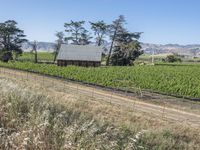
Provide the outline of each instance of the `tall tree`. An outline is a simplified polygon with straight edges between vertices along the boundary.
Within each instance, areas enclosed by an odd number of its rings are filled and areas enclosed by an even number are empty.
[[[106,65],[109,65],[110,61],[110,59],[112,52],[115,41],[118,35],[125,30],[123,26],[124,26],[125,20],[124,16],[122,15],[120,15],[114,22],[113,20],[113,25],[112,23],[109,27],[110,32],[111,44],[109,52],[106,63]]]
[[[57,38],[55,46],[54,57],[54,64],[56,60],[56,59],[62,44],[64,43],[64,33],[62,32],[57,32],[55,35]]]
[[[105,34],[106,35],[108,31],[108,25],[103,21],[100,21],[96,22],[90,22],[91,26],[91,28],[94,32],[94,33],[96,36],[96,43],[99,47],[100,46],[104,43]]]
[[[122,33],[118,34],[118,35],[115,40],[116,40],[116,43],[113,49],[114,49],[111,58],[111,63],[112,65],[123,66],[131,65],[136,58],[143,54],[143,51],[141,51],[141,46],[139,41],[138,40],[140,37],[141,33],[130,33],[127,31],[123,31]]]
[[[17,54],[16,55],[22,54],[22,48],[21,50],[22,44],[23,43],[28,41],[25,38],[24,31],[19,29],[17,26],[17,22],[13,20],[9,20],[2,23],[0,23],[0,47],[3,49],[2,52],[1,56],[2,60],[7,61],[11,59],[13,59],[13,53]]]
[[[90,39],[92,38],[87,30],[84,30],[81,34],[81,36],[79,40],[79,45],[87,45],[91,43]]]
[[[72,43],[70,44],[81,45],[83,44],[84,46],[89,40],[89,36],[88,32],[83,26],[85,23],[85,21],[72,21],[69,23],[65,23],[64,27],[67,29],[65,30],[68,34],[69,36],[64,39],[67,41],[72,41]]]
[[[32,48],[31,52],[34,53],[34,59],[35,57],[34,62],[37,63],[38,63],[38,59],[37,50],[38,46],[37,41],[33,41],[35,42],[31,43]]]

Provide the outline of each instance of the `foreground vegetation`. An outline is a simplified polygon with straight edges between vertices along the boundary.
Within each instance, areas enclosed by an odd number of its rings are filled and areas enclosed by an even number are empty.
[[[35,88],[31,85],[22,84],[21,82],[17,84],[13,82],[4,79],[0,79],[0,144],[0,149],[81,149],[150,149],[154,150],[163,149],[199,149],[200,145],[199,141],[200,137],[198,129],[190,128],[185,126],[173,125],[169,123],[154,119],[151,119],[146,116],[128,110],[120,109],[118,107],[108,104],[92,100],[87,97],[72,96],[70,94],[63,99],[60,95],[56,95],[51,91],[45,91],[48,89]]]
[[[199,98],[200,96],[200,81],[199,77],[200,71],[199,65],[175,65],[175,64],[171,66],[167,65],[149,66],[122,67],[110,67],[90,68],[76,67],[72,66],[66,67],[59,67],[55,65],[51,65],[28,63],[22,63],[18,62],[12,63],[13,62],[5,63],[0,62],[0,66],[19,69],[23,70],[36,72],[49,75],[86,82],[105,86],[110,87],[126,89],[130,90],[134,90],[134,87],[140,87],[143,89],[148,89],[169,94],[174,94],[179,96]]]

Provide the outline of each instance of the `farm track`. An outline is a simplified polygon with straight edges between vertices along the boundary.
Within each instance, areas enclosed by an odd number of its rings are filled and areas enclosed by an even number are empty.
[[[142,101],[139,99],[135,97],[126,96],[112,91],[108,91],[101,89],[71,82],[58,79],[52,77],[48,77],[32,73],[28,73],[23,71],[19,71],[10,69],[1,68],[0,73],[1,77],[10,79],[14,79],[19,82],[26,82],[30,84],[36,84],[52,91],[52,92],[65,94],[66,92],[70,92],[75,94],[87,96],[91,97],[95,100],[105,102],[122,107],[126,109],[131,109],[136,112],[140,112],[150,116],[162,119],[170,122],[174,122],[194,126],[200,127],[200,115],[196,113],[189,112],[178,109],[172,108],[166,105],[162,106],[149,103]]]

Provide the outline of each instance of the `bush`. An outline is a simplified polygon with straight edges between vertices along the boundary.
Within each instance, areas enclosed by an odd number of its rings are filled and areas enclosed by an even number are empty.
[[[171,63],[176,62],[182,62],[181,57],[180,59],[178,55],[169,55],[164,59],[162,61]]]
[[[12,53],[6,50],[7,49],[2,49],[0,52],[0,60],[4,62],[7,62],[12,59]]]

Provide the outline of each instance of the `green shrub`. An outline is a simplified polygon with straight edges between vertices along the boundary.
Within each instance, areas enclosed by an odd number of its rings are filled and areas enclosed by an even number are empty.
[[[165,62],[173,63],[176,62],[182,62],[181,58],[179,57],[177,56],[179,55],[169,55],[164,59],[162,60]]]

